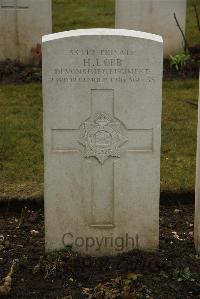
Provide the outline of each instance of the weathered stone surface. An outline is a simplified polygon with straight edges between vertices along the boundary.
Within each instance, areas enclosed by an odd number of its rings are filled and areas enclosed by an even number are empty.
[[[48,35],[43,38],[43,87],[44,109],[44,142],[45,164],[45,203],[46,247],[47,251],[60,248],[67,244],[73,243],[73,249],[82,253],[97,255],[114,254],[136,248],[151,250],[158,248],[159,236],[159,197],[160,175],[160,138],[162,90],[162,37],[150,34],[127,30],[103,29],[90,29],[88,30],[77,30]]]
[[[116,28],[123,28],[137,30],[151,33],[160,35],[163,37],[164,51],[164,56],[167,57],[170,55],[177,53],[183,50],[183,39],[181,33],[176,24],[174,17],[174,12],[183,31],[185,33],[186,13],[187,0],[116,0]]]
[[[195,219],[194,236],[195,244],[197,252],[200,253],[200,103],[198,106],[198,120],[197,139],[197,145],[196,164],[196,177],[195,204]],[[200,75],[199,77],[199,104],[200,102]]]
[[[37,44],[41,45],[43,35],[48,34],[52,32],[52,21],[51,4],[51,0],[0,0],[0,60],[10,59],[13,60],[17,59],[23,62],[28,63],[33,63],[34,51],[37,47]]]

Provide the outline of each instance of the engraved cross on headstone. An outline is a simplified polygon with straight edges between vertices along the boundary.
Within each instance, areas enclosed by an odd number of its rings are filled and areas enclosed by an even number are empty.
[[[0,8],[5,9],[19,10],[24,9],[28,9],[29,7],[27,3],[27,0],[23,1],[25,0],[0,0]]]
[[[142,129],[126,128],[119,119],[115,118],[115,111],[114,90],[110,89],[93,89],[91,92],[91,108],[90,117],[81,124],[79,128],[75,129],[52,129],[52,150],[56,153],[73,153],[81,154],[79,144],[81,143],[84,148],[84,157],[90,165],[92,174],[91,181],[91,208],[90,227],[105,228],[114,227],[115,181],[115,167],[119,160],[121,155],[130,154],[134,154],[142,152],[153,152],[153,128]],[[104,106],[104,111],[101,110]]]

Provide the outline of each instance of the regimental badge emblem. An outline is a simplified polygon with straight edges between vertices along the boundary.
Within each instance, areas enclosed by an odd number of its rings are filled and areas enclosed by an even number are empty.
[[[100,112],[92,116],[80,125],[80,137],[78,141],[80,143],[85,147],[85,151],[84,155],[87,159],[87,157],[96,157],[102,165],[108,157],[120,157],[119,147],[123,144],[128,141],[127,137],[123,136],[120,131],[122,125],[119,120],[108,114],[104,112]]]

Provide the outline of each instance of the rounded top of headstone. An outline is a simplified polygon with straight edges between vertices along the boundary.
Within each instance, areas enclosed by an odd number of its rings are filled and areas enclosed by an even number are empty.
[[[69,37],[90,36],[105,36],[103,35],[110,36],[119,36],[132,37],[145,39],[150,40],[161,43],[163,43],[163,40],[161,36],[155,34],[138,31],[125,29],[121,29],[101,28],[97,28],[93,29],[80,29],[67,31],[55,33],[54,34],[44,35],[42,38],[42,43],[46,42],[60,39]]]

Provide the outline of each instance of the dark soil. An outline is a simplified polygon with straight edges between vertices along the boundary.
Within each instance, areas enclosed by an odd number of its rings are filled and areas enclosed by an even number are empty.
[[[0,82],[3,83],[22,83],[41,82],[42,80],[42,70],[41,66],[36,66],[26,65],[18,61],[12,61],[8,59],[4,61],[0,61]]]
[[[158,252],[150,253],[135,251],[112,257],[95,258],[79,256],[68,249],[59,253],[55,252],[48,255],[44,255],[44,222],[43,209],[38,207],[22,209],[14,204],[2,206],[0,217],[0,235],[4,235],[4,240],[0,239],[1,243],[0,248],[0,286],[4,283],[3,279],[9,272],[12,262],[16,259],[12,280],[11,291],[5,296],[0,294],[0,298],[101,298],[149,298],[153,299],[160,298],[179,299],[200,298],[200,257],[196,256],[193,240],[193,220],[194,208],[193,203],[182,203],[178,202],[161,204],[160,215],[160,248]]]
[[[18,61],[5,60],[0,62],[0,83],[20,83],[41,82],[42,80],[42,72],[41,65],[37,66],[26,65]],[[199,76],[200,58],[200,45],[189,47],[189,51],[191,58],[187,62],[178,72],[175,68],[170,66],[169,60],[164,60],[164,66],[163,75],[164,79],[176,79],[193,78]]]

